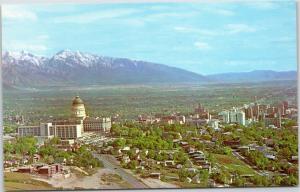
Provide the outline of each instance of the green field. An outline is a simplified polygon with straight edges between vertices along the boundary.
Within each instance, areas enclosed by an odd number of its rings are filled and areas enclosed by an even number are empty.
[[[4,185],[5,191],[15,191],[19,190],[23,191],[26,190],[30,190],[34,189],[35,190],[53,190],[56,188],[54,188],[50,185],[47,183],[42,181],[34,180],[31,175],[27,174],[19,173],[4,173]]]

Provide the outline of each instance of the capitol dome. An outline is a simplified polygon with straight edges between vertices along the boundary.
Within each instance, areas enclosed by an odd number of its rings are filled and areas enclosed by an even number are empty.
[[[73,105],[84,104],[82,100],[79,96],[77,96],[73,99],[72,104]]]
[[[72,116],[78,119],[84,119],[86,116],[85,107],[83,101],[79,98],[81,97],[77,96],[72,100]]]

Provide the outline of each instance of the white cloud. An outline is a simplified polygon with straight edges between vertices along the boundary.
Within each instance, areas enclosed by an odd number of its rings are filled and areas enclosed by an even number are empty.
[[[247,33],[251,32],[255,32],[256,30],[257,29],[246,24],[227,24],[225,28],[229,34],[233,34],[247,32]]]
[[[7,6],[3,6],[2,11],[3,19],[6,20],[6,19],[13,20],[24,20],[29,21],[27,20],[33,21],[37,20],[37,15],[33,12],[24,7],[20,6],[6,5]]]
[[[194,43],[194,46],[199,49],[202,50],[210,50],[211,48],[211,46],[207,43],[198,41]]]
[[[100,11],[83,13],[81,14],[65,16],[60,17],[56,17],[54,20],[54,22],[59,23],[76,23],[80,24],[91,23],[98,21],[102,19],[110,19],[122,17],[126,16],[139,12],[138,10],[134,9],[114,9],[112,10]]]

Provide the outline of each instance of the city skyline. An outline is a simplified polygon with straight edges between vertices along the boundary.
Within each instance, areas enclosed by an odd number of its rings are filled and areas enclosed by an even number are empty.
[[[256,70],[276,70],[281,71],[296,70],[296,10],[294,1],[286,2],[266,2],[204,3],[134,3],[81,5],[77,4],[45,5],[24,6],[26,5],[3,6],[3,50],[16,51],[24,50],[35,54],[49,57],[63,49],[77,50],[104,56],[127,58],[164,64],[175,67],[181,68],[201,74],[208,74],[232,72],[240,72]]]

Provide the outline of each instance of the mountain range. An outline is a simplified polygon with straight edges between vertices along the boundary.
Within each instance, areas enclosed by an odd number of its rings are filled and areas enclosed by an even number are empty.
[[[297,72],[295,71],[283,71],[263,70],[256,70],[249,72],[229,73],[224,73],[211,75],[205,76],[212,80],[218,82],[226,82],[228,83],[233,82],[231,83],[240,82],[254,82],[265,81],[284,80],[296,80],[297,78]]]
[[[254,81],[275,80],[293,80],[297,78],[296,71],[281,72],[269,71],[256,71],[245,73],[234,73],[210,75],[206,76],[178,68],[160,64],[123,58],[117,58],[107,57],[75,51],[64,50],[57,53],[50,58],[37,56],[27,52],[4,52],[2,55],[2,75],[4,87],[29,87],[53,85],[101,85],[124,84],[166,83],[202,83],[225,82]]]

